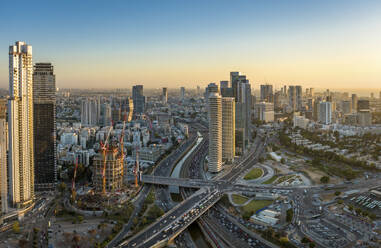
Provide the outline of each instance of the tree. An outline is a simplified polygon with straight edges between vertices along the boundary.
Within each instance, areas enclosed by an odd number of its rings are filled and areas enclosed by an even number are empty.
[[[12,229],[14,233],[20,233],[20,225],[18,221],[15,221],[12,226]]]
[[[311,242],[309,246],[310,248],[314,248],[316,246],[315,243]]]
[[[310,242],[310,241],[307,237],[303,237],[301,240],[301,242],[305,244]]]
[[[58,185],[58,189],[61,193],[62,194],[66,191],[67,185],[63,182]]]
[[[285,159],[283,158],[282,157],[280,161],[283,165],[285,163]]]
[[[327,176],[322,176],[320,179],[321,183],[325,183],[325,184],[329,182],[330,178]]]
[[[335,191],[334,195],[335,193],[335,196],[338,196],[342,193],[339,191]]]

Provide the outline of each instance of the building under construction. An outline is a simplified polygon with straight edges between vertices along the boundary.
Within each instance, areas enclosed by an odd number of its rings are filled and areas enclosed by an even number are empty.
[[[93,181],[96,192],[103,192],[104,190],[107,192],[112,192],[121,189],[123,182],[123,166],[121,162],[121,155],[118,150],[117,146],[111,146],[106,148],[105,152],[99,152],[94,159],[93,164],[94,164]]]

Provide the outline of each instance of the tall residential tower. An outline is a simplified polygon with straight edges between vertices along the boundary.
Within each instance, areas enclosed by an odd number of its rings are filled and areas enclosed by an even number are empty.
[[[32,46],[28,45],[24,42],[17,41],[16,44],[9,47],[9,92],[10,96],[8,105],[9,145],[9,157],[8,161],[9,181],[9,194],[11,203],[18,208],[25,206],[32,202],[34,197],[34,155],[33,114],[33,73],[32,50]]]
[[[216,173],[222,170],[222,105],[221,96],[217,93],[211,93],[209,96],[208,112],[209,120],[209,153],[208,172]]]

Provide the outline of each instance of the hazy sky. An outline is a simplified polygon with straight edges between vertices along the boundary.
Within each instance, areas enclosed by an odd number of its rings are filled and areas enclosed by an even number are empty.
[[[180,86],[193,87],[229,78],[229,72],[237,70],[246,74],[255,88],[261,83],[282,84],[300,84],[305,86],[339,88],[381,88],[381,1],[351,0],[340,1],[270,0],[227,1],[219,0],[185,0],[169,1],[165,0],[139,1],[126,0],[116,1],[28,1],[1,1],[0,6],[0,80],[0,87],[8,88],[8,46],[19,40],[25,41],[33,46],[33,62],[52,62],[55,67],[58,87],[129,87],[136,83],[143,84],[147,87],[176,87]]]

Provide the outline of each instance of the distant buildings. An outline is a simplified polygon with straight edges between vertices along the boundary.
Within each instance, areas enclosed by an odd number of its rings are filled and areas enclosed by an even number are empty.
[[[56,117],[55,76],[53,70],[53,66],[49,63],[38,63],[34,66],[33,81],[33,92],[34,114],[34,163],[35,185],[35,190],[37,191],[54,190],[57,178],[56,171]]]
[[[260,85],[260,101],[265,102],[273,102],[273,86],[268,84],[264,85]]]
[[[217,93],[211,93],[209,96],[208,112],[209,120],[209,151],[208,172],[216,173],[222,170],[222,101],[221,96]]]
[[[289,86],[288,92],[289,100],[289,104],[293,111],[297,111],[301,110],[302,106],[302,87],[300,86]]]
[[[145,109],[145,97],[143,94],[143,85],[134,85],[132,89],[132,95],[134,110],[135,113],[139,114],[144,113]]]
[[[357,103],[357,111],[370,110],[370,104],[369,100],[358,100]]]
[[[184,101],[185,97],[185,87],[181,87],[180,90],[180,97],[181,101]]]
[[[81,101],[81,124],[85,126],[95,126],[99,124],[100,114],[100,104],[99,99],[95,100],[96,99],[91,99],[87,98]]]
[[[357,111],[358,98],[356,94],[352,94],[351,98],[352,100],[352,111],[355,112]]]
[[[332,123],[332,109],[331,102],[320,102],[319,107],[319,122],[321,122],[323,124],[328,125]]]
[[[352,102],[347,100],[343,101],[342,100],[341,105],[342,113],[344,114],[348,114],[352,113]]]
[[[9,158],[8,162],[9,166],[9,195],[11,203],[18,208],[23,207],[31,203],[34,197],[34,149],[33,118],[33,74],[32,47],[23,42],[18,41],[15,45],[9,47],[9,78],[10,86],[9,90],[10,98],[8,104],[9,146]]]
[[[220,81],[220,89],[227,88],[228,88],[229,82],[230,81]]]
[[[254,111],[255,115],[254,116],[255,118],[261,121],[268,122],[274,122],[274,104],[272,103],[265,102],[262,102],[255,104]]]
[[[165,104],[167,103],[168,99],[168,89],[165,87],[163,87],[162,90],[162,103]]]

